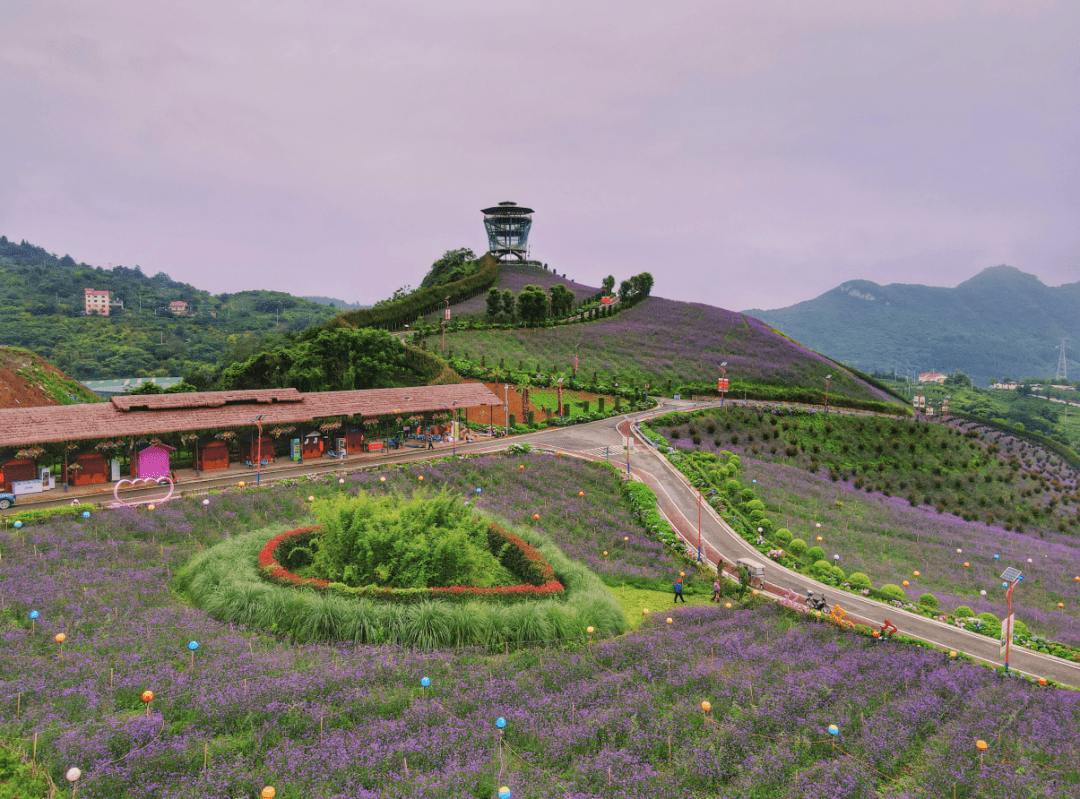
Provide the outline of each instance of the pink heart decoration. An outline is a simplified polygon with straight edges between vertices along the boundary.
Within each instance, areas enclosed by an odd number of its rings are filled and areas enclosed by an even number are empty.
[[[174,490],[174,484],[171,478],[164,476],[153,478],[122,479],[115,484],[113,492],[115,502],[112,503],[113,507],[133,507],[147,504],[168,502],[173,496]],[[141,484],[149,484],[153,485],[168,484],[168,492],[162,497],[142,499],[129,502],[120,498],[118,492],[122,486],[135,486]]]

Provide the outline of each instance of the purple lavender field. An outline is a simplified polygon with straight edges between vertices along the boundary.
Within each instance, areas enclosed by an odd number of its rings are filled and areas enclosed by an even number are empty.
[[[456,332],[448,336],[447,347],[478,362],[483,354],[489,363],[510,362],[571,363],[578,343],[581,372],[608,374],[622,384],[632,378],[655,385],[668,381],[715,381],[720,374],[720,362],[727,362],[728,377],[737,381],[809,387],[821,390],[826,374],[834,374],[830,389],[833,394],[862,399],[889,401],[887,395],[846,373],[836,364],[781,335],[752,317],[710,306],[653,297],[632,308],[597,322],[533,331],[520,330]]]
[[[824,624],[789,617],[774,606],[671,610],[674,624],[653,624],[618,639],[496,654],[467,650],[422,651],[341,644],[293,646],[270,635],[218,624],[169,591],[169,577],[193,552],[237,531],[306,521],[303,497],[381,483],[373,473],[345,485],[314,483],[214,496],[208,509],[184,499],[156,512],[102,512],[87,520],[62,520],[0,535],[0,738],[28,750],[36,732],[39,758],[58,781],[71,765],[84,770],[77,796],[94,798],[253,797],[269,783],[282,799],[356,797],[490,797],[504,783],[519,797],[793,797],[848,798],[1067,796],[1080,778],[1080,692],[1041,688],[923,649],[858,637]],[[598,516],[617,526],[617,512],[606,510],[600,471],[572,460],[538,457],[519,459],[477,459],[419,467],[426,482],[475,484],[489,510],[516,519],[536,507],[553,538],[561,517]],[[419,475],[407,470],[384,475],[406,487]],[[148,717],[139,696],[146,688],[156,692]],[[42,612],[31,635],[27,613],[31,607]],[[62,660],[52,635],[68,634]],[[626,568],[649,569],[635,554]],[[981,760],[975,740],[990,742]],[[563,548],[570,554],[571,533],[563,532]],[[497,716],[508,722],[500,743]],[[200,642],[192,664],[187,643]]]

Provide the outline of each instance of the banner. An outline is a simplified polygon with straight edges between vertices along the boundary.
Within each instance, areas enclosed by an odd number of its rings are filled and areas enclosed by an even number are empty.
[[[1001,627],[999,656],[1004,657],[1008,648],[1011,643],[1015,614],[1011,614],[1001,621]]]

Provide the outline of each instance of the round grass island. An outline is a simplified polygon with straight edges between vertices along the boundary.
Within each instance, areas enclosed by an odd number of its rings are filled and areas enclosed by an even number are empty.
[[[177,576],[177,586],[197,605],[221,622],[262,629],[298,642],[339,641],[420,647],[530,645],[584,638],[590,625],[597,636],[623,633],[626,622],[617,600],[587,567],[571,561],[540,530],[508,525],[480,512],[460,497],[446,491],[433,495],[419,490],[411,496],[341,496],[312,503],[317,524],[295,529],[268,527],[234,536],[193,557]]]

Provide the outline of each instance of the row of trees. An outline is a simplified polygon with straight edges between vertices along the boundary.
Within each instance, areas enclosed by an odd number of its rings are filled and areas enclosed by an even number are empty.
[[[527,285],[516,295],[509,289],[500,291],[497,287],[490,287],[486,300],[486,312],[489,319],[503,317],[528,323],[539,323],[549,318],[554,319],[567,318],[573,311],[576,297],[564,284],[555,284],[546,291],[540,285]],[[650,296],[654,281],[650,273],[644,272],[621,282],[618,295],[620,302],[633,304]],[[609,275],[602,282],[602,295],[610,295],[615,283],[614,277]]]

